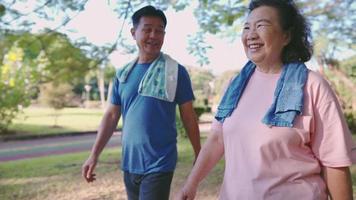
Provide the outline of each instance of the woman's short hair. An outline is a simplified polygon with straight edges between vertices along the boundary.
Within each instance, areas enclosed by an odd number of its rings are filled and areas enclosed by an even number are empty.
[[[161,10],[149,5],[150,6],[147,6],[143,7],[135,12],[131,17],[132,21],[134,27],[137,27],[140,21],[140,18],[143,17],[148,17],[146,16],[154,17],[158,17],[163,21],[164,25],[165,28],[167,24],[167,20],[165,15],[162,10]]]
[[[303,62],[310,60],[313,52],[311,41],[311,34],[310,27],[305,18],[300,12],[298,8],[295,3],[291,0],[252,0],[249,5],[249,14],[255,9],[261,6],[269,6],[277,9],[279,16],[280,24],[283,30],[289,32],[291,37],[290,43],[283,48],[282,55],[282,62],[285,63],[294,62],[298,61]]]

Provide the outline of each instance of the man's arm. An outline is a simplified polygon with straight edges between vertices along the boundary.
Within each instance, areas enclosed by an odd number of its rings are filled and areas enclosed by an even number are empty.
[[[194,150],[195,156],[195,160],[197,158],[201,148],[200,137],[198,122],[195,112],[193,108],[192,101],[189,101],[179,106],[180,114],[183,124],[191,143]]]
[[[327,186],[331,199],[336,200],[353,200],[352,184],[350,172],[349,167],[341,167],[335,168],[327,167],[323,167],[323,177]]]
[[[83,165],[82,168],[82,175],[86,180],[88,182],[93,182],[95,179],[95,174],[93,173],[98,160],[100,154],[109,140],[116,128],[117,124],[118,121],[121,115],[121,113],[120,106],[112,104],[109,104],[109,105],[103,117],[99,127],[98,129],[98,133],[96,139],[96,140],[92,148],[91,153],[89,157]]]

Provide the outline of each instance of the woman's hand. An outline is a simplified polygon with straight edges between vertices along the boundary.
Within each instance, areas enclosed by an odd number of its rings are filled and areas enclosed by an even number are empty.
[[[184,186],[176,195],[174,199],[177,200],[193,200],[195,197],[197,189],[197,187],[184,185]]]

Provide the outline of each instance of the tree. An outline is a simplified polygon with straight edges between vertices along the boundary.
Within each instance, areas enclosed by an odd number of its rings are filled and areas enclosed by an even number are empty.
[[[138,8],[148,4],[154,5],[164,10],[171,8],[178,12],[190,6],[194,6],[194,14],[200,26],[199,32],[190,36],[188,50],[194,55],[198,57],[199,62],[202,66],[209,63],[206,53],[212,46],[206,45],[205,38],[206,34],[212,34],[224,37],[236,38],[240,34],[241,20],[246,13],[246,6],[250,0],[200,0],[196,1],[184,0],[118,0],[116,1],[107,1],[114,10],[118,13],[118,17],[125,20]],[[348,47],[355,50],[355,42],[356,34],[354,30],[356,20],[354,15],[356,7],[356,2],[352,0],[340,0],[332,1],[318,0],[314,1],[304,0],[297,0],[296,2],[308,18],[312,25],[313,35],[316,40],[317,46],[322,43],[321,47],[316,49],[316,55],[321,66],[336,57],[334,53]],[[57,37],[67,38],[68,32],[65,27],[74,18],[85,9],[86,4],[89,0],[39,0],[34,2],[27,10],[18,5],[26,5],[26,1],[9,0],[0,2],[0,38],[7,34],[31,32],[35,26],[43,20],[49,22],[47,29],[41,31],[44,38],[47,35]],[[99,69],[99,66],[107,66],[103,63],[108,62],[108,57],[116,49],[120,48],[127,53],[131,53],[135,51],[133,47],[126,44],[120,30],[117,39],[111,44],[100,46],[92,44],[84,39],[79,39],[75,41],[71,41],[76,47],[80,48],[91,61],[89,63],[90,69]],[[42,52],[52,65],[42,65],[55,75],[68,81],[71,78],[65,74],[72,74],[70,68],[60,68],[65,62],[57,62],[57,57],[52,48],[46,48],[47,41],[56,43],[47,37],[32,43],[24,42],[23,48],[26,55],[36,56],[40,55],[32,52]],[[66,58],[66,53],[60,53],[60,58]],[[0,50],[3,54],[7,50]],[[59,31],[61,34],[53,34]],[[76,55],[80,57],[79,51]],[[54,55],[50,58],[48,54]],[[78,62],[76,66],[80,66]]]
[[[351,57],[342,61],[341,61],[340,65],[340,69],[351,79],[354,85],[356,85],[356,55],[355,55]]]
[[[214,86],[214,93],[216,94],[214,99],[214,103],[217,104],[218,104],[222,97],[228,85],[233,78],[239,74],[239,71],[237,70],[230,70],[224,72],[215,79]]]
[[[337,95],[350,129],[352,133],[356,133],[356,99],[354,94],[356,90],[356,77],[355,79],[356,63],[355,64],[356,55],[340,62],[335,63],[333,68],[329,68],[325,71],[324,75],[328,78],[329,82]]]
[[[117,1],[107,1],[114,9],[118,14],[118,18],[125,19],[129,16],[138,8],[148,4],[154,5],[164,10],[171,8],[177,11],[183,10],[189,6],[195,6],[194,12],[201,29],[198,33],[192,34],[189,40],[190,46],[188,50],[198,57],[198,61],[202,66],[209,63],[206,53],[210,46],[199,44],[205,44],[204,39],[205,34],[216,34],[233,38],[237,38],[239,34],[241,25],[241,18],[245,15],[249,0],[200,0],[197,2],[186,0],[119,0]],[[314,36],[318,42],[319,36],[327,38],[328,43],[327,48],[317,52],[320,61],[333,57],[339,46],[351,46],[354,48],[356,34],[354,30],[355,21],[355,2],[351,0],[342,0],[330,1],[318,0],[314,1],[302,0],[295,1],[298,5],[308,17],[313,26]],[[50,31],[66,32],[64,27],[81,12],[84,11],[88,0],[40,0],[27,10],[21,9],[17,9],[17,5],[26,4],[26,1],[18,1],[14,0],[5,2],[0,7],[0,26],[3,32],[14,31],[27,31],[32,29],[38,23],[38,19],[44,19],[53,23]],[[104,60],[118,47],[123,48],[127,48],[129,53],[133,51],[132,46],[125,45],[125,37],[124,39],[119,32],[118,39],[111,44],[100,48],[83,40],[75,43],[83,48],[91,46],[90,50],[91,54],[101,55],[97,59],[98,66]]]
[[[331,1],[323,4],[317,4],[317,2],[310,1],[304,6],[308,6],[306,12],[313,24],[314,38],[315,45],[314,52],[321,71],[323,70],[323,68],[333,63],[332,60],[336,59],[336,53],[344,51],[346,49],[350,49],[355,50],[356,33],[355,33],[354,29],[356,18],[354,14],[356,11],[356,4],[354,1],[346,0],[339,0],[335,1]]]
[[[18,33],[14,34],[5,34],[1,36],[0,45],[0,69],[1,73],[0,86],[2,92],[1,97],[0,110],[0,126],[3,133],[21,107],[28,106],[32,96],[36,96],[37,90],[39,84],[49,82],[74,84],[90,69],[89,60],[79,49],[73,46],[65,35],[57,33],[43,34]]]
[[[35,75],[39,82],[47,82],[52,81],[73,83],[90,69],[90,61],[81,50],[74,46],[67,37],[63,34],[52,32],[54,33],[43,33],[35,34],[27,33],[5,34],[1,37],[2,39],[0,45],[1,49],[0,59],[11,49],[14,43],[23,50],[23,61],[31,67],[36,74]],[[2,58],[0,61],[2,64]]]
[[[43,19],[50,23],[46,29],[41,31],[41,37],[37,37],[31,40],[29,48],[33,49],[39,46],[42,51],[52,56],[49,58],[47,54],[49,64],[45,67],[51,71],[53,76],[47,77],[42,74],[41,78],[44,78],[54,80],[58,82],[64,81],[76,82],[77,78],[83,75],[88,68],[92,69],[99,68],[100,65],[115,48],[119,40],[109,47],[100,48],[88,43],[84,40],[80,39],[76,41],[69,41],[66,35],[67,33],[63,28],[83,10],[88,0],[81,0],[77,1],[69,0],[48,0],[31,2],[31,4],[27,6],[27,11],[23,6],[21,10],[16,8],[29,3],[25,1],[15,1],[8,1],[0,4],[0,34],[32,32],[33,28],[40,23]],[[57,49],[58,36],[67,41],[71,44],[58,47]],[[66,51],[66,49],[73,47],[71,50],[77,49],[77,52],[70,51]],[[54,46],[49,47],[48,42],[52,42]],[[95,61],[97,55],[101,55],[105,54]],[[91,63],[86,57],[92,58]],[[80,50],[76,47],[81,47],[81,50]],[[73,61],[79,61],[74,64]],[[63,67],[63,65],[67,66],[69,67]]]
[[[58,125],[58,117],[60,116],[60,112],[59,111],[70,104],[74,96],[74,94],[72,91],[72,86],[67,83],[63,84],[57,84],[53,82],[49,82],[51,83],[42,84],[40,88],[40,93],[39,98],[40,102],[53,108],[54,110],[54,125],[52,126],[57,127]]]
[[[195,106],[208,106],[210,98],[213,96],[213,84],[212,86],[215,77],[214,76],[211,72],[205,69],[194,67],[187,67],[188,71],[190,75],[193,89],[196,98],[194,102]]]
[[[9,124],[22,107],[29,105],[32,92],[30,85],[33,80],[31,75],[31,71],[30,67],[23,62],[24,53],[22,49],[15,43],[9,50],[7,54],[6,53],[3,59],[3,62],[0,66],[0,92],[1,90],[0,99],[0,134],[5,133]]]
[[[100,100],[102,109],[105,109],[106,103],[108,100],[109,102],[109,97],[111,96],[111,92],[113,84],[112,79],[114,76],[116,71],[114,67],[115,66],[113,66],[109,64],[105,64],[107,65],[103,65],[103,67],[99,67],[98,69],[91,71],[96,74],[95,75],[97,86],[99,93]]]

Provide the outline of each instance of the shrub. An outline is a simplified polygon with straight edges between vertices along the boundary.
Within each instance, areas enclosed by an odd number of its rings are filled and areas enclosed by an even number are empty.
[[[32,95],[32,85],[33,81],[29,66],[23,63],[23,59],[24,53],[22,49],[14,45],[4,57],[2,64],[0,63],[0,124],[0,134],[7,133],[7,129],[18,112],[20,112],[22,107],[28,106],[30,102],[30,98]]]
[[[356,134],[356,113],[354,112],[345,112],[344,114],[349,128],[352,134]]]
[[[179,111],[177,108],[176,115],[176,126],[177,132],[180,137],[187,137],[187,135],[185,131],[184,126],[182,122],[180,116]],[[198,121],[202,114],[206,112],[211,112],[211,107],[205,106],[194,106],[194,108]]]
[[[204,106],[205,107],[201,106],[197,106],[193,108],[195,109],[194,110],[198,119],[199,121],[199,119],[204,112],[206,112],[206,107]]]
[[[57,126],[57,120],[60,114],[59,115],[59,110],[60,110],[69,105],[71,105],[71,101],[72,101],[74,97],[74,93],[72,91],[72,86],[68,84],[63,84],[45,83],[47,84],[42,84],[40,87],[40,91],[39,100],[41,103],[49,106],[53,108],[54,108],[54,115],[53,113],[54,119],[54,126]]]

